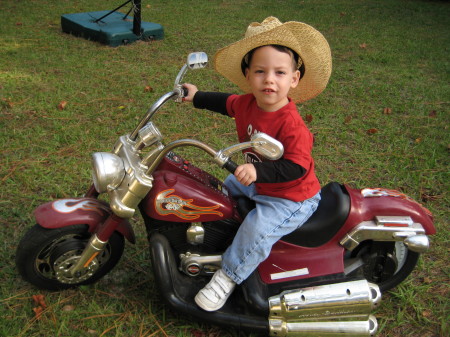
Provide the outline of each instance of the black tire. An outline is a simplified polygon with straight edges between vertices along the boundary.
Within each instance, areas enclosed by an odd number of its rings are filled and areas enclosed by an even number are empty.
[[[357,256],[362,258],[365,264],[362,268],[364,277],[369,281],[378,285],[382,293],[390,290],[395,287],[407,278],[414,269],[421,254],[408,250],[404,244],[400,242],[385,243],[388,244],[393,245],[394,254],[396,263],[390,263],[385,261],[381,264],[374,264],[370,263],[370,249],[373,242],[363,242],[352,254],[353,257]],[[391,269],[391,271],[386,271],[386,269]],[[381,274],[385,274],[382,276],[378,276]]]
[[[63,272],[76,262],[79,256],[86,245],[91,235],[88,231],[88,225],[76,225],[54,229],[47,229],[35,224],[35,227],[30,228],[19,243],[16,254],[16,266],[23,279],[28,282],[39,288],[49,290],[61,290],[81,285],[91,284],[109,272],[117,263],[121,258],[124,248],[124,237],[115,231],[111,237],[104,251],[95,258],[85,272],[75,276]]]

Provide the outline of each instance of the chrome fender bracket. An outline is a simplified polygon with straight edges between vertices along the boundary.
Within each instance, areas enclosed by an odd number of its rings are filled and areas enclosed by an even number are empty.
[[[412,251],[422,253],[429,249],[429,241],[424,229],[420,223],[415,223],[409,216],[376,216],[374,221],[365,221],[356,226],[352,231],[348,233],[340,240],[340,244],[348,250],[351,251],[357,247],[362,242],[366,240],[383,241],[401,241]]]

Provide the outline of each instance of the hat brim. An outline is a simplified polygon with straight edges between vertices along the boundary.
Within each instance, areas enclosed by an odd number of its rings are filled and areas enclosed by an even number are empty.
[[[247,93],[252,92],[244,75],[241,70],[241,62],[244,56],[250,51],[255,48],[267,45],[275,44],[288,47],[295,51],[303,61],[304,69],[304,73],[297,87],[290,90],[289,96],[294,102],[298,103],[306,101],[318,95],[325,89],[331,74],[332,67],[331,52],[328,43],[322,34],[312,27],[304,23],[292,21],[285,23],[270,30],[240,40],[217,51],[214,57],[214,66],[217,71]]]

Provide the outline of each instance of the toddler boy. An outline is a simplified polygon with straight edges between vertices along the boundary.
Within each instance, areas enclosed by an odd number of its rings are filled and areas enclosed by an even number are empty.
[[[320,200],[320,185],[314,171],[314,162],[311,156],[313,137],[298,112],[295,103],[303,102],[316,96],[325,88],[331,73],[331,55],[328,43],[322,35],[312,27],[300,22],[287,22],[283,24],[276,18],[270,16],[261,23],[252,23],[247,29],[244,39],[219,50],[213,58],[216,70],[244,90],[248,94],[238,95],[198,91],[197,87],[191,84],[184,84],[188,91],[185,101],[192,102],[196,108],[203,108],[235,118],[237,133],[240,142],[248,141],[253,133],[263,132],[280,141],[284,147],[284,156],[276,161],[265,160],[250,149],[243,151],[247,163],[239,166],[224,182],[233,197],[245,196],[255,201],[256,207],[246,216],[232,243],[223,254],[222,267],[213,276],[211,280],[195,297],[196,304],[206,311],[215,311],[223,306],[235,287],[246,279],[270,253],[273,244],[305,223],[316,209]]]

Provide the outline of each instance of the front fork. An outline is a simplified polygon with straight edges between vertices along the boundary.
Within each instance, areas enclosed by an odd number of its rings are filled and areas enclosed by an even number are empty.
[[[83,270],[83,269],[88,267],[90,263],[94,260],[96,256],[102,252],[105,248],[107,244],[109,239],[114,232],[118,226],[124,219],[112,213],[105,221],[96,228],[96,232],[92,235],[88,243],[84,249],[77,263],[72,266],[69,271],[72,276],[75,276]],[[99,194],[95,189],[93,184],[91,186],[84,197],[97,198]]]

